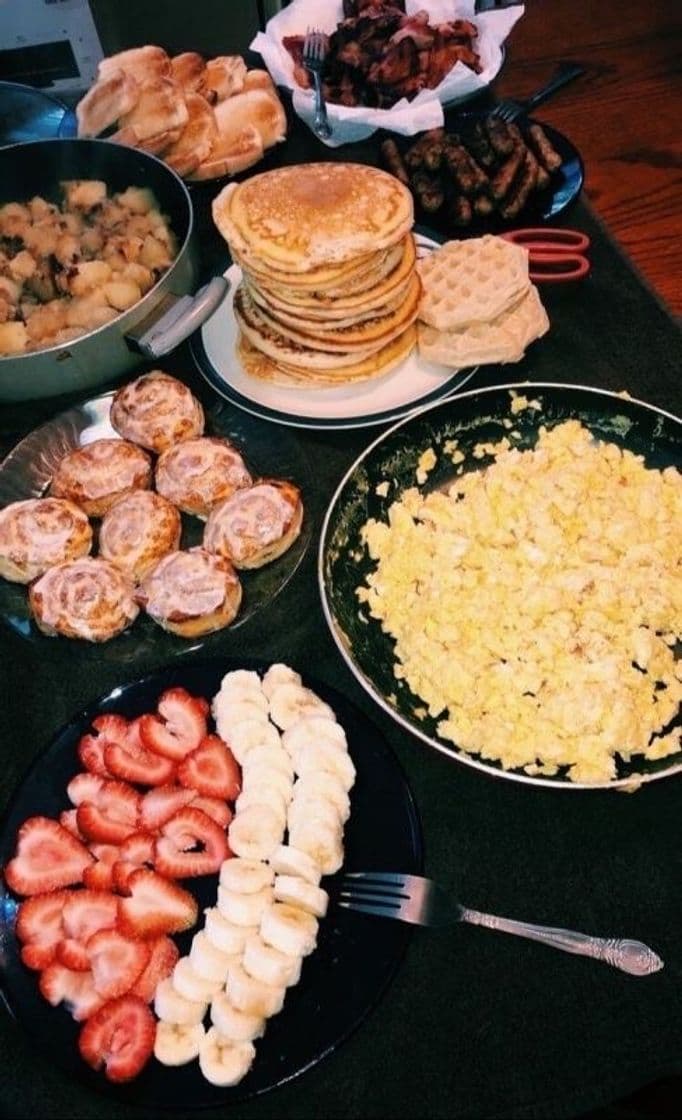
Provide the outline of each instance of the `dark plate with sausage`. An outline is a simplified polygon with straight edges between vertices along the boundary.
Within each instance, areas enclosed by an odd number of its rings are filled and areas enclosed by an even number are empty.
[[[444,127],[407,138],[388,135],[380,141],[381,164],[407,185],[413,193],[417,220],[451,237],[482,234],[550,220],[563,211],[579,194],[584,180],[584,167],[578,151],[564,135],[534,118],[522,118],[512,126],[483,112],[469,112],[450,117]]]

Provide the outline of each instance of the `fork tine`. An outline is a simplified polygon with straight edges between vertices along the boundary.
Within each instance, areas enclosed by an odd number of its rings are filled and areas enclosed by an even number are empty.
[[[381,917],[387,917],[391,918],[398,915],[398,906],[387,906],[382,904],[376,905],[371,905],[367,903],[354,900],[352,901],[339,901],[339,907],[355,912],[359,912]]]
[[[401,873],[383,872],[346,872],[343,876],[343,880],[352,880],[352,886],[363,884],[368,884],[375,883],[381,885],[389,885],[406,888],[407,884],[405,874]]]

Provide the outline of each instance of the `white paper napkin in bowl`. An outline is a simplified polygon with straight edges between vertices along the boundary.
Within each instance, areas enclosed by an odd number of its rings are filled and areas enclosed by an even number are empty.
[[[525,11],[522,4],[474,15],[474,0],[462,0],[454,4],[449,0],[406,0],[407,15],[422,10],[428,12],[432,24],[460,18],[470,20],[476,24],[479,34],[474,46],[480,56],[483,71],[478,75],[459,61],[436,89],[422,91],[411,101],[403,99],[388,110],[363,107],[348,107],[327,103],[327,112],[333,132],[327,144],[334,147],[364,139],[381,127],[405,135],[411,135],[443,124],[443,105],[468,99],[487,87],[499,71],[503,60],[503,44],[515,24]],[[294,0],[269,21],[264,32],[259,32],[251,43],[251,49],[261,54],[275,83],[292,91],[292,102],[296,112],[311,128],[314,116],[314,99],[312,91],[302,89],[295,83],[293,60],[281,43],[284,36],[305,33],[308,27],[314,27],[330,34],[344,17],[341,0]]]

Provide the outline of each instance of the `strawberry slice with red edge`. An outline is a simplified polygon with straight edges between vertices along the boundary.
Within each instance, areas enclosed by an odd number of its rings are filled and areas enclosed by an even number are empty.
[[[63,827],[79,840],[84,840],[84,838],[80,833],[77,823],[77,811],[75,808],[70,810],[65,810],[60,813],[59,822]]]
[[[106,779],[99,775],[85,771],[76,774],[69,782],[67,786],[67,794],[73,806],[77,806],[85,802],[97,803]]]
[[[105,1002],[103,998],[95,989],[92,972],[71,970],[56,961],[47,967],[41,974],[39,982],[40,992],[53,1007],[63,1002],[75,1021],[83,1021],[93,1015]]]
[[[91,966],[90,956],[85,945],[81,942],[72,938],[66,938],[59,942],[56,948],[55,960],[68,969],[75,971],[85,972],[90,970]]]
[[[174,776],[175,762],[147,748],[141,737],[141,718],[131,722],[128,726],[126,737],[122,742],[104,743],[103,754],[105,765],[116,777],[127,781],[148,786],[160,786],[169,783]]]
[[[199,747],[192,752],[178,765],[177,776],[181,784],[196,791],[199,795],[231,801],[235,800],[241,789],[241,774],[239,765],[224,741],[216,735],[206,735]]]
[[[93,862],[93,857],[86,847],[58,822],[43,816],[27,818],[18,831],[16,853],[6,866],[4,872],[5,880],[12,891],[22,895],[35,895],[65,887],[82,881],[84,869]]]
[[[111,892],[113,888],[112,866],[120,857],[120,848],[116,845],[93,842],[89,845],[91,851],[95,858],[96,862],[85,869],[83,876],[84,886],[90,890]]]
[[[178,785],[164,785],[152,789],[142,797],[140,812],[140,823],[143,829],[150,831],[156,831],[179,810],[191,802],[194,795],[193,791]]]
[[[71,892],[64,905],[63,914],[63,923],[66,935],[79,941],[86,943],[93,934],[103,929],[113,928],[116,924],[118,900],[116,896],[109,892],[84,889]]]
[[[118,899],[118,928],[126,937],[153,938],[166,934],[181,932],[192,927],[197,919],[198,905],[192,894],[155,872],[142,868],[132,872],[126,884],[131,896]]]
[[[55,960],[57,947],[64,936],[63,919],[63,907],[72,892],[67,890],[56,890],[25,899],[18,907],[16,926],[17,939],[22,942],[21,957],[26,967],[37,970],[42,970]]]
[[[162,936],[148,943],[150,947],[150,957],[147,966],[131,990],[131,994],[136,995],[150,1003],[154,998],[158,985],[165,979],[170,976],[179,957],[179,950],[175,943],[168,936]]]
[[[208,708],[204,699],[193,696],[182,687],[175,687],[165,691],[160,698],[157,707],[158,714],[148,714],[141,717],[140,724],[140,732],[143,741],[148,748],[163,756],[178,762],[198,747],[207,732],[206,719]]]
[[[85,800],[78,804],[77,813],[77,821],[80,832],[88,839],[102,843],[118,845],[138,829],[138,823],[141,800],[141,795],[125,781],[106,781],[98,779],[102,785],[94,798]]]
[[[155,842],[155,868],[161,874],[174,878],[186,878],[211,874],[217,871],[230,853],[224,829],[202,811],[192,807],[181,810],[161,827],[162,834]]]
[[[223,828],[226,830],[232,820],[233,814],[230,808],[224,800],[211,797],[197,796],[192,799],[190,803],[190,807],[201,810]]]
[[[78,1043],[80,1053],[85,1062],[98,1072],[103,1066],[106,1078],[115,1083],[130,1081],[139,1074],[152,1056],[154,1046],[156,1027],[154,1016],[144,1000],[137,996],[129,994],[105,1003],[85,1024],[80,1033]]]
[[[87,942],[87,952],[90,958],[95,989],[106,999],[113,999],[130,991],[149,963],[152,948],[144,941],[125,937],[116,929],[102,929],[95,933]]]
[[[120,893],[127,894],[127,880],[132,871],[144,866],[153,866],[155,855],[155,836],[145,830],[131,834],[121,845],[119,851],[119,858],[113,864],[112,873],[114,889]]]
[[[129,722],[122,716],[114,713],[106,713],[95,718],[92,722],[93,733],[87,734],[81,737],[77,750],[80,761],[87,771],[106,778],[112,776],[104,760],[104,747],[109,743],[125,742]]]

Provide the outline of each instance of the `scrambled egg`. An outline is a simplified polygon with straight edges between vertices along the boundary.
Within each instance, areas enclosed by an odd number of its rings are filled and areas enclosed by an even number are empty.
[[[422,496],[417,488],[408,489],[389,508],[387,524],[369,520],[362,537],[377,566],[356,594],[396,642],[395,677],[404,679],[437,720],[438,734],[469,753],[535,774],[552,775],[565,766],[572,781],[596,783],[616,777],[616,756],[658,759],[682,749],[680,726],[668,729],[682,702],[682,664],[674,658],[674,644],[682,633],[682,566],[680,552],[682,477],[674,468],[646,469],[641,457],[596,439],[576,420],[541,430],[534,450],[497,445],[493,464],[457,478],[447,491]]]

